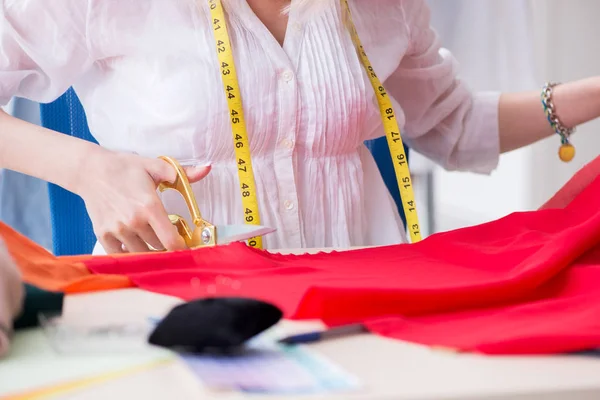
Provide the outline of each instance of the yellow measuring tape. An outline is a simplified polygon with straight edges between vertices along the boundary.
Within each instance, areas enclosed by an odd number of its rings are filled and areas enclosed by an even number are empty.
[[[411,238],[411,242],[415,243],[421,240],[421,232],[418,218],[412,181],[397,119],[391,100],[375,72],[360,41],[356,28],[352,20],[351,11],[347,0],[341,0],[344,11],[344,21],[349,31],[357,53],[375,91],[388,144],[394,166],[397,182],[401,197],[406,218],[408,230]]]
[[[243,115],[241,94],[234,65],[234,60],[227,30],[223,8],[220,0],[208,0],[212,18],[217,54],[221,68],[222,78],[230,114],[242,196],[242,203],[247,223],[260,224],[254,178],[252,168],[250,150],[245,122]],[[340,0],[344,11],[344,21],[350,34],[360,60],[367,74],[376,94],[384,128],[393,163],[411,240],[414,243],[421,240],[421,232],[417,212],[412,181],[398,123],[391,99],[376,74],[363,47],[352,19],[350,7],[347,0]],[[260,238],[254,238],[249,241],[249,245],[253,247],[263,247]]]
[[[60,383],[16,394],[0,397],[0,400],[38,400],[56,398],[57,396],[71,393],[76,390],[87,389],[92,386],[100,384],[150,370],[170,363],[174,363],[177,359],[169,357],[169,358],[155,360],[147,363],[134,366],[120,370],[103,373],[93,376]]]
[[[240,90],[230,41],[227,29],[224,11],[220,0],[209,0],[209,5],[212,17],[212,21],[217,54],[224,88],[229,109],[236,158],[237,160],[240,189],[245,222],[249,224],[260,225],[259,209],[254,176],[251,159],[251,153],[244,115]],[[248,241],[249,247],[262,248],[262,237],[255,237]]]

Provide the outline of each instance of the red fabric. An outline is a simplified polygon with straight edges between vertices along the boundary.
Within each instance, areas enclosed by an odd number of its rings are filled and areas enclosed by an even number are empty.
[[[568,183],[561,188],[556,194],[541,207],[541,209],[554,208],[563,208],[568,204],[592,182],[600,175],[600,156],[588,163],[582,168],[570,179]]]
[[[533,291],[529,297],[519,302],[502,306],[479,309],[472,308],[464,311],[435,314],[407,318],[396,316],[371,320],[366,323],[372,332],[388,337],[454,349],[492,354],[552,354],[592,349],[600,347],[600,258],[600,245],[568,269],[558,275],[543,286]]]
[[[97,257],[83,262],[95,273],[125,275],[136,285],[144,289],[188,299],[207,296],[246,296],[269,301],[281,307],[289,319],[321,319],[330,324],[364,321],[374,333],[425,344],[486,353],[550,353],[580,350],[600,345],[600,177],[596,178],[584,188],[579,187],[573,199],[540,211],[513,214],[494,222],[432,236],[419,243],[328,254],[291,256],[275,255],[251,249],[240,244],[167,254],[150,254],[122,257]]]

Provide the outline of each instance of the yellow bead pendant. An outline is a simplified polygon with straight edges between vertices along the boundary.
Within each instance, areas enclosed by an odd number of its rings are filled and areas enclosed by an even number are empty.
[[[575,154],[575,150],[574,146],[569,143],[565,143],[560,146],[559,151],[559,158],[564,162],[569,162],[574,158]]]

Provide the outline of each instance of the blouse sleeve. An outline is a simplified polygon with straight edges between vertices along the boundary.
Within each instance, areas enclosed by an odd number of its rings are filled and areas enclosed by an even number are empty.
[[[497,165],[499,157],[498,103],[499,93],[486,93],[472,94],[463,82],[457,78],[456,62],[448,51],[441,48],[438,36],[430,26],[430,10],[423,0],[404,0],[403,8],[406,26],[410,36],[408,51],[396,70],[386,81],[386,88],[390,94],[400,105],[405,115],[406,122],[403,134],[407,143],[415,150],[438,163],[448,170],[458,170],[489,174]]]
[[[88,9],[88,0],[0,0],[0,105],[6,105],[12,96],[21,97],[43,103],[54,100],[67,90],[92,64],[86,36]]]

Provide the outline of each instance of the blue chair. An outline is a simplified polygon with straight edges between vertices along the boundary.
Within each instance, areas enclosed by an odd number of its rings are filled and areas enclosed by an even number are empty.
[[[370,151],[374,158],[387,188],[394,200],[404,224],[406,227],[406,216],[404,211],[396,177],[393,163],[387,142],[386,136],[364,142]],[[404,143],[404,149],[408,163],[410,159],[410,149]]]
[[[53,252],[57,255],[70,255],[91,254],[96,241],[91,221],[85,207],[83,200],[78,196],[54,184],[49,184],[49,193],[53,241]],[[89,130],[86,117],[82,106],[73,89],[70,89],[53,103],[41,105],[41,122],[44,127],[75,137],[97,143]],[[369,141],[365,144],[372,153],[382,174],[384,180],[397,205],[403,221],[405,222],[405,217],[398,189],[393,165],[386,139],[384,137]],[[408,148],[404,147],[408,158]]]
[[[96,241],[91,221],[86,210],[83,200],[78,196],[54,184],[48,184],[53,241],[53,252],[57,255],[70,255],[91,254]],[[88,129],[87,120],[82,106],[73,89],[69,90],[54,102],[40,105],[41,124],[45,127],[72,136],[84,139],[92,142],[96,142]]]

